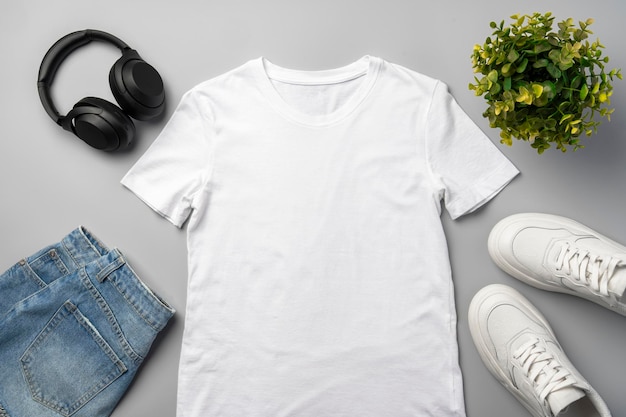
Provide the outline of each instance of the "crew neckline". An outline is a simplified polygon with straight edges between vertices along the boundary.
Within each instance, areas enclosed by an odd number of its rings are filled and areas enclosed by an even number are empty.
[[[381,64],[381,58],[366,55],[352,63],[338,68],[323,70],[298,70],[281,67],[273,63],[264,57],[258,58],[255,63],[258,76],[263,93],[277,112],[300,124],[315,126],[324,126],[340,121],[355,111],[369,94],[377,79]],[[336,84],[353,80],[361,77],[365,77],[356,91],[351,95],[343,105],[331,113],[320,115],[313,115],[305,113],[295,108],[284,100],[273,84],[271,80],[297,85],[321,85]]]

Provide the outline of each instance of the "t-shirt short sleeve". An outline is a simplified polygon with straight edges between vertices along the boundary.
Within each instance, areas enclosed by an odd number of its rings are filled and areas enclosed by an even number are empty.
[[[167,124],[149,148],[122,179],[121,183],[135,194],[149,206],[176,226],[181,227],[189,216],[194,204],[194,197],[208,184],[212,165],[212,128],[211,110],[203,102],[196,92],[192,90],[184,95]]]
[[[449,92],[445,84],[438,82],[434,89],[426,124],[426,152],[431,171],[442,195],[446,209],[453,219],[475,210],[493,197],[507,185],[519,172],[516,168],[500,151],[461,108]]]

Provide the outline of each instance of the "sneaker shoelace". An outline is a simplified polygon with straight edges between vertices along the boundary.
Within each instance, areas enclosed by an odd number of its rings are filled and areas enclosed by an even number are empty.
[[[565,273],[575,284],[581,284],[589,288],[593,291],[607,297],[610,296],[608,285],[609,281],[613,275],[617,266],[621,264],[621,259],[608,256],[600,256],[592,254],[588,251],[577,248],[566,243],[562,246],[556,262],[558,271]]]
[[[560,363],[554,358],[553,354],[547,351],[544,344],[537,338],[533,338],[523,344],[513,353],[513,357],[518,361],[526,377],[531,381],[536,392],[542,402],[546,402],[547,396],[558,390],[576,385],[577,381],[569,371],[562,367]]]

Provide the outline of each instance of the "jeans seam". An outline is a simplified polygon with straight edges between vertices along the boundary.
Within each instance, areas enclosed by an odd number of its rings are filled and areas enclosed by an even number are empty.
[[[8,413],[4,407],[3,407],[1,403],[0,404],[0,417],[10,417]]]
[[[81,265],[77,260],[74,255],[73,252],[68,246],[65,241],[61,241],[61,244],[67,253],[74,263],[76,267],[80,267]]]
[[[108,252],[108,249],[104,243],[102,242],[88,230],[83,226],[79,226],[79,230],[81,234],[86,240],[89,245],[94,252],[99,256],[104,254],[100,251]]]
[[[132,347],[123,333],[119,324],[107,302],[90,280],[87,272],[84,267],[80,272],[81,280],[95,300],[110,324],[119,342],[123,349],[134,362],[143,361],[143,356],[139,355]]]
[[[62,260],[58,254],[57,250],[55,249],[51,249],[51,251],[47,254],[50,256],[54,263],[57,268],[63,275],[64,276],[68,274],[70,272],[68,268]]]
[[[127,296],[126,292],[121,289],[114,281],[109,281],[113,286],[127,302],[131,307],[143,321],[155,331],[159,332],[160,330],[156,325],[152,323],[152,320],[140,311],[133,301]]]
[[[26,275],[36,284],[40,287],[40,289],[46,288],[47,286],[46,282],[41,279],[35,272],[29,264],[27,260],[25,259],[24,259],[19,262],[20,267],[21,267],[26,271]],[[2,417],[1,414],[0,417]]]

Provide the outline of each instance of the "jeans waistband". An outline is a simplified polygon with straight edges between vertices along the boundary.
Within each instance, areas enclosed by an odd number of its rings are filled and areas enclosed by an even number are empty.
[[[96,260],[103,255],[109,252],[109,249],[89,231],[84,226],[80,226],[61,239],[61,244],[77,267],[81,267]]]
[[[123,297],[124,302],[129,304],[139,317],[157,332],[163,329],[175,312],[169,305],[152,291],[138,276],[128,263],[119,249],[115,248],[100,257],[95,261],[85,266],[85,270],[91,281],[95,287],[114,285],[116,298],[120,293]],[[106,298],[111,292],[102,287],[100,294]]]

